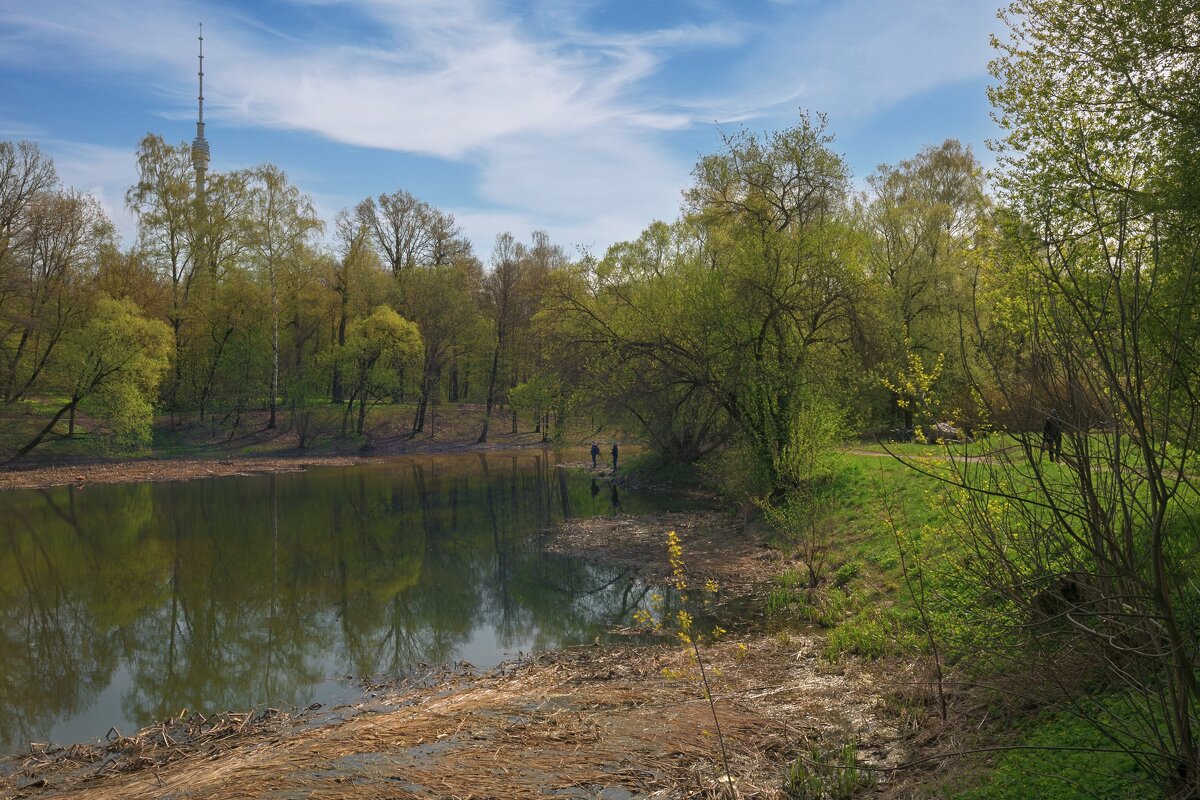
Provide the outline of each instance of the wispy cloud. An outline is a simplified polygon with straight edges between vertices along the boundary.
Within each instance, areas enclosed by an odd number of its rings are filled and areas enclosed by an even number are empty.
[[[124,195],[127,188],[137,182],[137,175],[134,154],[125,149],[49,139],[39,142],[45,152],[52,157],[59,177],[64,185],[89,193],[97,199],[127,246],[132,244],[136,231],[136,219],[126,207]]]
[[[844,117],[872,115],[937,86],[986,76],[988,37],[999,25],[995,17],[996,0],[845,0],[818,10],[802,4],[783,13],[784,21],[765,34],[739,72],[746,79],[754,78],[758,89],[737,99],[767,116],[800,105]]]
[[[302,131],[329,142],[468,163],[478,170],[474,193],[454,209],[486,256],[494,232],[483,227],[503,221],[548,229],[559,241],[603,245],[632,236],[653,218],[674,216],[694,153],[673,145],[674,137],[715,121],[771,127],[794,122],[797,105],[863,118],[930,88],[982,74],[993,0],[847,0],[838,3],[694,4],[690,12],[656,24],[598,27],[587,22],[598,5],[587,0],[529,7],[495,0],[298,0],[266,10],[216,2],[60,0],[49,4],[0,3],[0,68],[104,70],[155,87],[163,116],[189,120],[194,102],[195,62],[179,53],[196,36],[196,20],[205,19],[208,119],[231,134],[240,128]],[[60,170],[113,196],[105,205],[118,215],[124,207],[112,186],[132,176],[132,156],[73,159],[61,148]],[[728,69],[710,70],[706,81],[689,81],[680,59],[719,56]],[[363,185],[359,197],[399,187]]]

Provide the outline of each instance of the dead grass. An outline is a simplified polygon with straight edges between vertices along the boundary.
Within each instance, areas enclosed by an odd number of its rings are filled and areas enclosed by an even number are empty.
[[[38,746],[0,781],[0,798],[68,796],[90,800],[115,800],[134,797],[209,798],[261,797],[456,798],[594,797],[603,789],[622,789],[638,797],[717,797],[720,770],[710,711],[696,685],[686,678],[664,679],[663,670],[687,674],[688,657],[675,647],[583,648],[547,655],[481,676],[452,675],[435,684],[397,689],[378,701],[344,709],[334,718],[315,725],[306,715],[227,716],[205,723],[180,719],[101,746],[55,751]],[[753,641],[745,652],[732,643],[707,648],[705,659],[718,676],[714,694],[739,797],[782,798],[782,772],[787,762],[813,741],[860,739],[864,756],[881,764],[894,763],[903,755],[896,728],[888,722],[869,671],[851,663],[832,670],[817,659],[818,643],[806,638],[784,642],[767,636]]]

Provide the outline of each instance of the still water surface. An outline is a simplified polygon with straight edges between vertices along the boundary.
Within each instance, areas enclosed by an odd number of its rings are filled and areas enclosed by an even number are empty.
[[[102,736],[114,725],[125,734],[186,709],[209,713],[266,706],[291,707],[352,698],[359,684],[347,676],[386,678],[463,660],[484,668],[522,651],[545,650],[590,641],[611,625],[628,623],[648,591],[628,573],[542,552],[535,534],[547,524],[566,517],[616,513],[614,502],[633,514],[665,503],[635,496],[554,467],[554,454],[526,451],[398,458],[383,464],[187,482],[86,486],[0,493],[0,744],[8,751],[32,741],[76,742]]]

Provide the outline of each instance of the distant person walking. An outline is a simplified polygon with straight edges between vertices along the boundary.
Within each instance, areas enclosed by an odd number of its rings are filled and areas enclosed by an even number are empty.
[[[1062,429],[1061,422],[1057,419],[1057,410],[1052,408],[1043,426],[1043,449],[1048,453],[1051,464],[1061,459],[1062,439]]]
[[[597,443],[593,441],[591,445],[590,452],[591,457],[592,461],[592,468],[595,469],[597,468],[597,459],[600,453],[600,449]]]
[[[618,444],[614,441],[612,445],[611,451],[612,461],[612,465],[614,472],[618,466],[618,456],[619,452],[618,448]]]

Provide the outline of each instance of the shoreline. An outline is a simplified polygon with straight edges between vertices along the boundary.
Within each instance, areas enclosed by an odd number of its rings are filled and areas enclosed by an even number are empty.
[[[330,467],[380,463],[397,457],[560,449],[551,443],[490,443],[482,444],[441,442],[434,444],[384,450],[375,449],[357,454],[344,454],[316,451],[277,452],[259,455],[243,455],[159,457],[155,456],[109,461],[81,461],[59,464],[33,464],[27,467],[0,468],[0,490],[41,489],[58,486],[110,483],[182,481],[241,475],[300,472],[312,467]]]
[[[366,445],[357,447],[350,441],[334,435],[327,424],[310,437],[310,446],[300,449],[296,432],[286,426],[267,429],[263,412],[246,413],[242,434],[232,439],[213,433],[224,430],[191,420],[172,430],[164,417],[159,419],[156,429],[160,444],[141,456],[115,457],[35,451],[22,460],[0,464],[0,489],[35,489],[74,484],[188,480],[246,474],[293,472],[319,466],[346,466],[377,462],[397,456],[528,450],[579,450],[578,465],[585,465],[586,443],[542,441],[541,434],[534,431],[515,433],[494,430],[486,443],[476,441],[484,419],[482,408],[468,404],[458,404],[435,411],[436,433],[411,434],[406,408],[382,409],[374,415]],[[164,453],[163,449],[184,448],[180,455]]]

